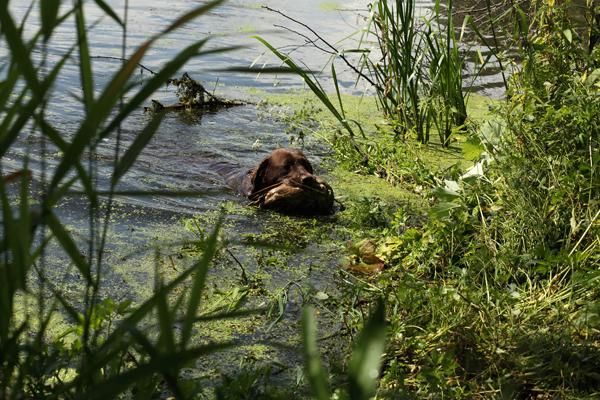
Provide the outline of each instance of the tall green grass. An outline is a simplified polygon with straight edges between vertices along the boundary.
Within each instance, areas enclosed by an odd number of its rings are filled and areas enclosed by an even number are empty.
[[[413,131],[418,141],[424,143],[429,142],[431,125],[435,125],[442,144],[447,146],[453,130],[464,127],[467,115],[462,75],[465,59],[459,50],[461,34],[458,38],[453,19],[453,0],[436,1],[430,16],[424,15],[420,17],[416,15],[416,1],[410,0],[393,2],[379,1],[373,4],[372,25],[372,34],[376,37],[381,57],[375,54],[363,60],[384,90],[377,90],[378,98],[383,110],[396,131],[408,132]]]
[[[366,66],[383,90],[377,90],[377,95],[384,114],[391,121],[395,131],[403,137],[414,130],[418,141],[426,143],[429,139],[429,103],[421,101],[425,91],[424,78],[426,58],[426,49],[422,32],[415,11],[415,0],[393,2],[391,6],[387,1],[377,1],[372,6],[372,32],[377,41],[381,57],[377,54],[367,54],[364,60]]]
[[[20,27],[9,12],[9,1],[0,5],[0,36],[9,53],[4,68],[5,77],[0,83],[0,156],[3,161],[17,144],[31,134],[40,135],[41,195],[31,200],[31,185],[27,157],[20,171],[8,171],[0,164],[0,201],[2,205],[2,238],[0,247],[0,398],[113,398],[123,393],[135,391],[139,398],[150,398],[162,380],[171,393],[180,398],[187,396],[178,379],[180,369],[202,356],[233,346],[232,342],[197,345],[189,340],[195,325],[203,320],[197,313],[205,278],[217,245],[218,225],[206,241],[202,258],[170,282],[157,280],[153,296],[136,306],[102,301],[103,255],[110,210],[102,219],[99,214],[100,192],[96,185],[93,155],[98,142],[114,135],[123,121],[143,103],[190,59],[205,54],[206,38],[186,47],[140,87],[128,84],[138,64],[157,40],[222,4],[224,0],[215,0],[202,5],[183,15],[161,32],[145,41],[133,52],[99,93],[95,92],[96,73],[93,69],[88,42],[88,29],[83,1],[76,2],[61,15],[61,1],[40,1],[41,27],[27,40],[22,33],[27,16]],[[75,53],[78,57],[79,75],[85,112],[70,140],[46,118],[45,105],[53,100],[56,80]],[[56,207],[77,184],[83,188],[83,197],[89,208],[89,244],[85,250],[57,214]],[[112,199],[116,187],[160,126],[163,114],[156,114],[129,147],[115,154],[109,190],[102,193]],[[47,280],[47,254],[55,244],[70,262],[65,271],[73,269],[84,283],[81,301],[69,300],[58,284]],[[34,50],[41,49],[46,64],[46,44],[54,32],[73,19],[76,27],[76,38],[71,49],[56,63],[42,67],[34,61]],[[65,346],[63,340],[49,337],[48,330],[52,320],[59,315],[67,318],[74,328],[76,346]],[[45,160],[49,146],[54,146],[63,153],[55,169],[50,170]],[[126,20],[101,0],[97,4],[126,31]],[[115,321],[108,321],[107,316],[121,314]],[[182,326],[179,334],[172,331],[175,324]],[[228,313],[209,317],[227,319]],[[87,161],[81,157],[86,151],[91,156]],[[231,50],[223,47],[209,52]],[[190,291],[180,290],[191,284]]]
[[[441,0],[436,0],[433,19],[427,22],[427,33],[425,37],[430,58],[428,63],[429,67],[430,91],[427,101],[431,103],[433,112],[432,118],[435,124],[440,142],[444,145],[448,145],[453,129],[463,129],[467,118],[466,97],[463,87],[462,71],[465,65],[465,60],[459,48],[465,27],[468,22],[468,18],[466,18],[458,38],[453,19],[453,0],[447,0],[445,6],[446,10],[445,19],[441,18],[443,12]]]
[[[361,55],[357,65],[352,68],[358,75],[358,79],[363,79],[372,85],[376,93],[383,115],[395,133],[397,141],[413,136],[421,143],[429,143],[431,128],[435,126],[442,145],[447,146],[452,132],[463,128],[467,119],[466,98],[463,86],[462,71],[466,61],[459,48],[459,42],[465,27],[464,25],[458,38],[452,16],[452,1],[437,1],[430,16],[419,16],[416,12],[416,4],[414,0],[388,2],[383,0],[374,2],[370,7],[370,14],[360,39],[358,49],[336,50],[348,65],[346,54],[357,53]],[[365,153],[356,142],[353,127],[360,127],[360,121],[350,121],[345,117],[336,73],[332,62],[332,79],[337,92],[338,105],[331,101],[317,78],[306,73],[287,55],[280,52],[262,38],[257,38],[272,52],[301,76],[308,86],[340,122],[351,138],[354,149],[359,151],[364,159]],[[376,49],[372,50],[366,44],[376,41]]]

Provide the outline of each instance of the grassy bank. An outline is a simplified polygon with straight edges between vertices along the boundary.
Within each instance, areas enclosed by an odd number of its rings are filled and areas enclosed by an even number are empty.
[[[598,321],[597,317],[599,252],[598,198],[598,89],[596,64],[558,63],[552,56],[563,46],[571,47],[569,38],[553,36],[555,25],[538,35],[546,41],[529,62],[537,62],[547,81],[527,71],[512,77],[517,92],[505,101],[486,101],[475,96],[469,108],[468,132],[453,134],[451,142],[416,145],[401,140],[376,110],[373,98],[342,98],[346,119],[359,121],[364,135],[349,135],[336,125],[338,118],[319,117],[323,110],[299,96],[279,101],[292,107],[293,134],[300,137],[314,135],[331,144],[335,160],[332,185],[345,200],[346,210],[339,214],[338,221],[350,238],[345,265],[352,271],[338,305],[352,315],[350,330],[358,329],[374,299],[385,298],[388,309],[388,341],[378,398],[596,398],[600,384],[595,368],[600,360]],[[379,261],[385,261],[385,268],[378,274],[370,274]],[[313,115],[318,119],[301,125],[295,121]],[[479,164],[476,174],[464,175],[475,162]],[[563,71],[572,71],[567,79]]]
[[[598,398],[600,380],[595,369],[600,360],[597,281],[600,277],[600,184],[598,162],[600,136],[599,53],[595,40],[598,10],[590,3],[583,13],[590,18],[588,36],[575,29],[568,3],[533,2],[527,10],[522,3],[507,5],[515,31],[511,45],[518,50],[520,64],[506,84],[507,99],[491,104],[493,112],[465,110],[459,104],[467,97],[451,82],[459,81],[461,59],[449,22],[445,41],[435,29],[422,31],[411,22],[411,3],[395,2],[395,9],[380,1],[370,20],[383,57],[364,61],[370,73],[360,77],[374,86],[381,113],[364,103],[367,111],[352,112],[358,100],[343,100],[338,93],[327,95],[315,77],[299,70],[292,60],[270,49],[299,74],[339,124],[319,133],[333,148],[338,167],[360,176],[375,176],[393,186],[392,192],[405,192],[396,202],[373,196],[367,185],[353,193],[365,193],[367,197],[350,198],[342,222],[352,237],[347,264],[353,272],[379,272],[373,275],[346,280],[349,296],[340,302],[343,309],[358,309],[355,315],[364,316],[368,304],[383,297],[387,305],[388,339],[377,397],[386,398]],[[421,49],[428,49],[430,75],[425,80],[420,59]],[[488,4],[490,31],[496,41],[495,22]],[[429,129],[439,132],[439,143],[429,140]],[[401,30],[391,29],[403,18],[409,18]],[[451,22],[452,2],[446,2],[448,13]],[[500,55],[498,41],[491,54]],[[411,49],[426,40],[429,46]],[[364,319],[356,317],[352,330]]]

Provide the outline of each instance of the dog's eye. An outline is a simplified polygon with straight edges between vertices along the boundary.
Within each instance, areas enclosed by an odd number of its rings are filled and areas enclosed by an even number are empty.
[[[312,174],[313,172],[313,170],[311,164],[307,162],[303,162],[302,165],[308,172]]]

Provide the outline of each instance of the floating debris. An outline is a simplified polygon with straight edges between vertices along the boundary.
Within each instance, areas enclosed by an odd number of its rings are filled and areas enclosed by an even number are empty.
[[[164,105],[155,99],[151,99],[152,105],[143,109],[147,112],[158,112],[166,110],[190,110],[213,111],[223,108],[245,105],[246,103],[241,101],[224,99],[217,96],[207,91],[201,83],[195,80],[186,72],[180,79],[171,79],[167,81],[167,85],[173,85],[177,87],[176,91],[179,102],[173,105]]]

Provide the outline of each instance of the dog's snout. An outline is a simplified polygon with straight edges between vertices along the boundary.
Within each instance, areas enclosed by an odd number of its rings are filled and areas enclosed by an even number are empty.
[[[306,185],[310,185],[316,183],[316,179],[314,175],[310,174],[309,174],[302,176],[302,184]]]

